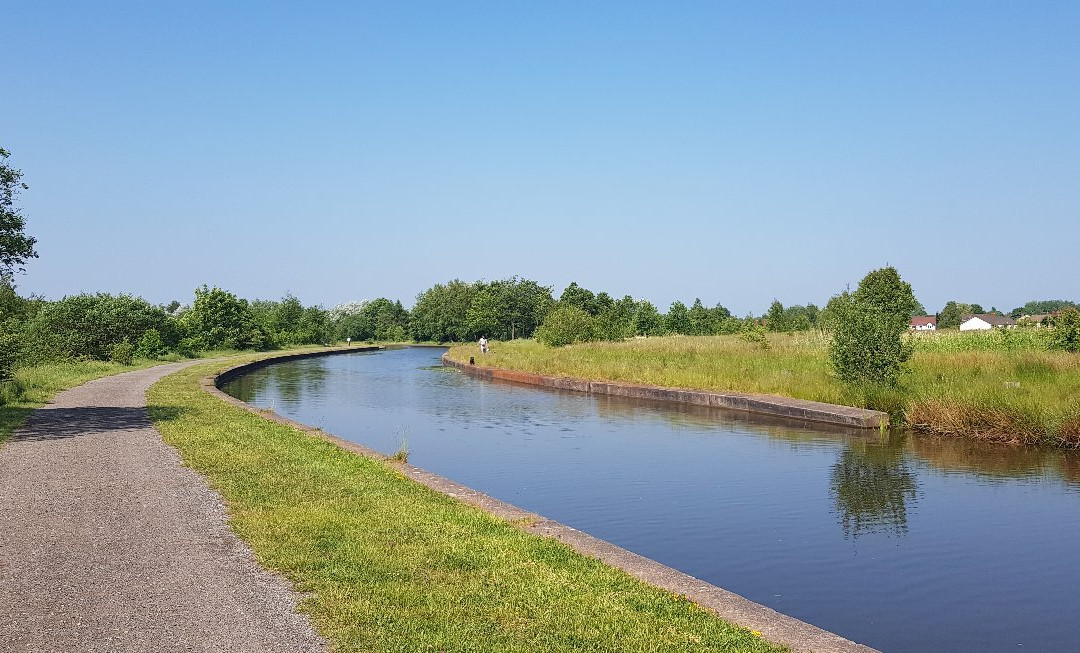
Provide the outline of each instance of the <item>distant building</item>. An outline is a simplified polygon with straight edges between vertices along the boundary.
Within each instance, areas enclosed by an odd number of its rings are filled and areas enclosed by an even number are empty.
[[[981,330],[989,330],[995,328],[1015,328],[1017,324],[1016,321],[1009,317],[995,314],[977,314],[973,315],[964,315],[959,327],[960,331]]]
[[[937,318],[933,316],[914,316],[911,319],[909,328],[914,331],[936,331]]]

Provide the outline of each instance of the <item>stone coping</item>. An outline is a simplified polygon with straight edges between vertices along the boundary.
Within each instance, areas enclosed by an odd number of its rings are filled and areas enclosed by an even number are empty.
[[[599,381],[567,377],[550,376],[475,364],[463,363],[452,358],[447,353],[442,356],[442,364],[455,367],[477,378],[507,381],[549,388],[575,391],[590,394],[608,395],[689,404],[729,410],[742,411],[794,420],[831,424],[858,429],[876,429],[889,426],[889,416],[885,412],[771,395],[732,393],[720,393],[608,381]]]
[[[749,600],[741,596],[568,526],[520,508],[418,467],[397,460],[380,452],[268,411],[259,409],[221,391],[219,385],[255,369],[285,361],[320,356],[379,350],[373,347],[337,348],[274,356],[229,368],[214,376],[202,378],[201,385],[206,392],[230,404],[264,418],[330,442],[345,450],[384,462],[400,470],[404,476],[433,490],[507,521],[526,532],[563,542],[577,552],[619,569],[640,580],[667,591],[681,595],[730,622],[761,633],[769,641],[786,646],[800,653],[879,653],[873,649]]]

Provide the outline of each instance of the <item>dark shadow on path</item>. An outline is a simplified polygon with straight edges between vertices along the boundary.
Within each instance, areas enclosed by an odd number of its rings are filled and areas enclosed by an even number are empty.
[[[41,409],[34,412],[27,421],[25,425],[12,435],[8,442],[29,441],[47,441],[153,427],[146,407],[77,407]],[[178,408],[166,407],[155,407],[155,417],[162,419],[176,419],[182,411]]]

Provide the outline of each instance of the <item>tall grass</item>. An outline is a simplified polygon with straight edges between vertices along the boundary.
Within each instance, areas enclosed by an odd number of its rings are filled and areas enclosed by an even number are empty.
[[[988,332],[950,332],[912,335],[916,351],[898,388],[853,388],[838,381],[829,366],[826,337],[819,332],[768,335],[768,349],[734,336],[664,337],[609,343],[582,343],[560,348],[548,348],[533,341],[495,342],[489,355],[477,358],[478,363],[545,374],[717,391],[769,394],[885,410],[913,428],[942,435],[960,435],[1005,442],[1052,444],[1080,448],[1080,355],[1048,350],[1046,331],[1012,330]],[[470,345],[451,348],[451,355],[460,361],[477,354]]]

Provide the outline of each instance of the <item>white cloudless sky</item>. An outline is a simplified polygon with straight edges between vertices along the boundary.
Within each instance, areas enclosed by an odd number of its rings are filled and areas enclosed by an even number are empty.
[[[722,303],[738,314],[763,313],[775,297],[788,304],[824,301],[877,266],[894,265],[931,312],[951,298],[1009,310],[1031,299],[1080,299],[1080,2],[981,2],[366,3],[107,3],[19,3],[4,10],[0,142],[31,187],[18,198],[41,255],[17,281],[21,290],[54,298],[83,291],[130,292],[155,302],[190,301],[196,285],[217,285],[249,298],[276,298],[289,291],[310,305],[384,296],[411,304],[417,293],[438,282],[524,276],[560,290],[572,280],[595,291],[649,299],[664,309],[674,300]]]

